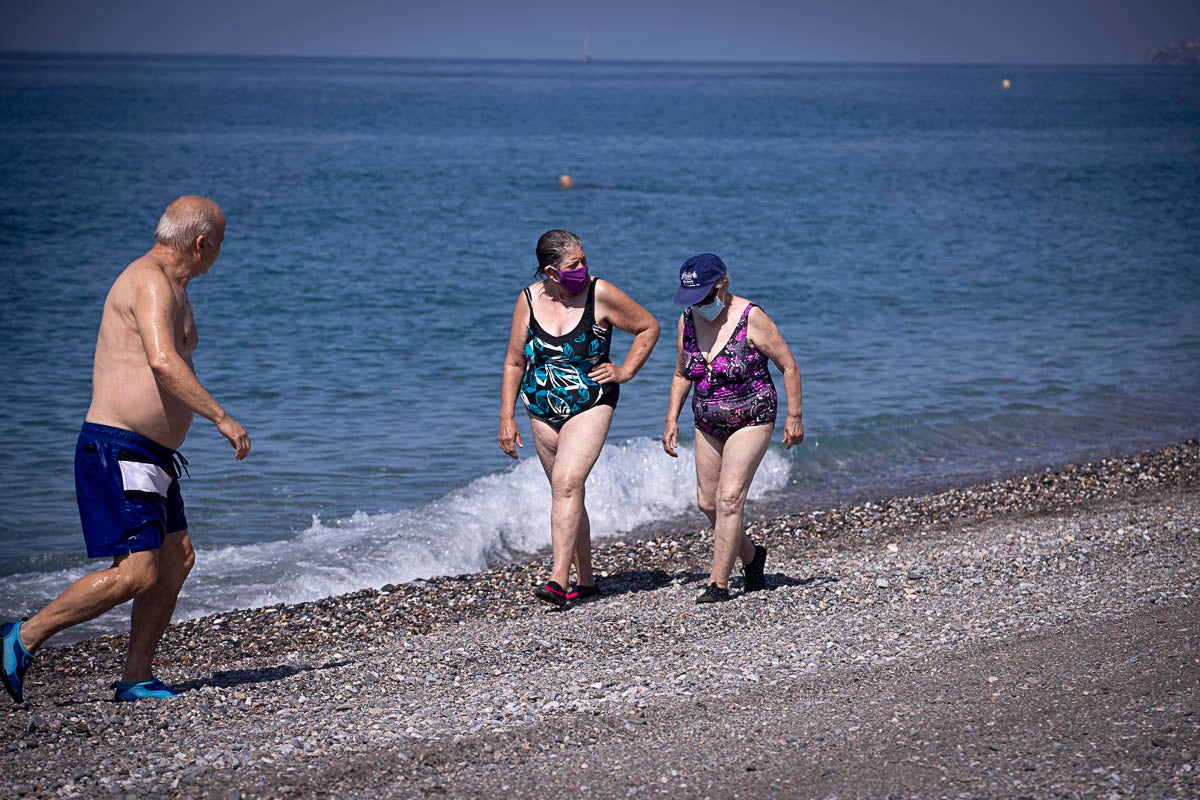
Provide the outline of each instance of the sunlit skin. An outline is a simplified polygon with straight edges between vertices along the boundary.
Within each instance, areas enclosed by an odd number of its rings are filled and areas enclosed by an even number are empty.
[[[199,236],[190,252],[181,252],[160,243],[128,266],[113,284],[106,300],[97,341],[93,373],[93,397],[86,421],[132,430],[173,450],[181,446],[197,413],[213,422],[233,447],[238,460],[248,455],[250,443],[244,429],[228,416],[195,376],[192,357],[199,340],[187,288],[191,280],[209,271],[219,255],[224,237],[224,219],[212,240]]]
[[[754,559],[754,544],[744,532],[744,510],[746,498],[755,473],[769,445],[773,431],[772,424],[742,428],[731,435],[724,442],[697,429],[695,453],[698,505],[714,529],[714,558],[708,582],[726,589],[734,565],[739,558],[745,565]],[[787,408],[782,441],[787,449],[802,442],[804,437],[802,415],[800,371],[793,355],[774,322],[757,306],[748,313],[747,338],[750,344],[768,358],[781,373]],[[692,314],[697,343],[707,362],[719,354],[734,333],[748,301],[729,292],[729,280],[727,275],[719,281],[710,294],[720,297],[726,308],[711,323],[698,314]],[[677,327],[677,363],[671,386],[666,422],[661,440],[666,454],[678,457],[678,419],[692,388],[692,381],[684,374],[683,319],[681,314]]]
[[[244,428],[230,416],[196,378],[191,357],[199,341],[187,289],[188,282],[211,269],[220,253],[226,225],[218,207],[210,206],[218,216],[217,231],[211,236],[199,236],[183,251],[159,243],[128,266],[114,282],[105,301],[95,351],[92,400],[86,421],[133,431],[174,451],[183,444],[196,414],[206,417],[229,442],[238,461],[250,453],[250,439]],[[117,556],[111,567],[80,578],[19,628],[23,645],[32,653],[58,631],[89,620],[132,598],[131,631],[122,681],[138,682],[150,679],[152,657],[173,613],[178,594],[195,561],[188,530],[166,532],[160,548]],[[186,213],[189,203],[212,203],[202,198],[184,197],[171,205]]]
[[[613,410],[610,406],[597,406],[571,417],[559,430],[530,414],[535,449],[552,487],[551,526],[553,565],[550,579],[566,588],[574,564],[579,585],[594,586],[591,561],[590,524],[585,505],[585,482],[601,451],[611,422]],[[588,374],[597,383],[625,383],[637,374],[649,356],[659,336],[660,327],[652,315],[613,284],[597,278],[595,294],[596,323],[630,333],[635,337],[622,364],[601,363]],[[530,285],[535,314],[539,323],[550,335],[561,335],[574,329],[583,315],[589,289],[570,294],[559,284],[560,272],[573,270],[587,261],[581,247],[566,251],[558,265],[546,267],[547,279]],[[522,295],[518,296],[513,313],[510,340],[503,367],[498,443],[501,450],[515,460],[523,445],[515,419],[515,408],[525,365],[524,349],[529,325],[529,307]]]

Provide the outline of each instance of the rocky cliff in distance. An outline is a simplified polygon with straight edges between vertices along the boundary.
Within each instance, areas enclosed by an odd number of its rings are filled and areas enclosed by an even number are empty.
[[[1163,47],[1152,50],[1147,57],[1148,63],[1162,65],[1184,65],[1195,66],[1200,65],[1200,37],[1194,37],[1190,40],[1185,42],[1173,42]]]

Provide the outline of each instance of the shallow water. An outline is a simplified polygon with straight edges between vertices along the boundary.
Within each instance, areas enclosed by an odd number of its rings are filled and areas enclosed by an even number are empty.
[[[90,360],[102,299],[116,272],[148,247],[158,213],[175,194],[198,191],[219,200],[230,224],[217,268],[191,286],[202,341],[196,364],[203,381],[255,438],[250,460],[235,465],[225,442],[202,420],[184,447],[195,477],[183,487],[200,561],[179,608],[182,615],[313,597],[432,574],[464,572],[548,543],[548,490],[529,445],[515,466],[495,446],[500,368],[514,299],[531,277],[536,237],[551,226],[581,234],[593,269],[645,304],[668,332],[641,374],[624,388],[606,452],[588,488],[597,535],[649,524],[698,524],[689,461],[667,459],[657,446],[674,358],[672,293],[680,262],[699,251],[714,250],[729,264],[734,291],[758,301],[779,325],[803,368],[807,438],[802,448],[773,451],[756,484],[755,509],[789,508],[1021,470],[1192,437],[1200,423],[1200,76],[1183,69],[614,64],[354,60],[59,58],[0,56],[0,160],[7,173],[0,199],[0,371],[0,493],[0,617],[33,611],[88,566],[82,551],[70,477],[74,439],[90,396]],[[571,173],[577,189],[558,190],[558,174]],[[617,334],[613,352],[623,355],[630,337]]]

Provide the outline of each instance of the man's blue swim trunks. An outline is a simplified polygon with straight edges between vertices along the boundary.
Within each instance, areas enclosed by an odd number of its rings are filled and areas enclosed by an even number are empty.
[[[187,524],[179,484],[179,464],[187,464],[175,451],[129,430],[85,422],[78,438],[75,460],[75,477],[78,505],[88,556],[92,558],[111,557],[160,548],[165,534],[186,530]]]

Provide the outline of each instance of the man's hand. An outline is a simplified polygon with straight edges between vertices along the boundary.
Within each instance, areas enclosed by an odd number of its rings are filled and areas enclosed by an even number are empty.
[[[235,459],[241,461],[249,454],[251,446],[250,438],[244,428],[229,416],[225,415],[216,424],[219,432],[228,440],[235,450]]]

